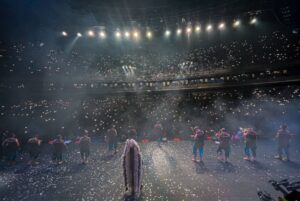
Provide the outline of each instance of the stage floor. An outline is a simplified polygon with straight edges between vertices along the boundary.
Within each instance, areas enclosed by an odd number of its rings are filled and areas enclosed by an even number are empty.
[[[160,148],[156,142],[140,144],[143,156],[144,166],[143,191],[139,200],[144,201],[210,201],[253,201],[258,200],[257,189],[263,189],[275,196],[279,194],[268,183],[269,178],[276,180],[300,176],[300,165],[299,148],[292,146],[291,155],[292,162],[284,162],[273,158],[276,148],[274,141],[258,142],[258,155],[256,164],[243,160],[243,144],[232,146],[230,164],[221,163],[216,160],[216,153],[217,145],[210,141],[206,143],[204,164],[196,163],[191,161],[192,143],[188,141],[163,143]],[[78,146],[70,145],[65,156],[66,163],[56,166],[50,163],[51,155],[44,153],[41,157],[41,164],[34,166],[28,165],[24,162],[19,162],[15,167],[9,167],[0,162],[0,197],[2,201],[15,200],[38,201],[36,200],[50,201],[61,200],[84,201],[95,200],[102,201],[123,200],[124,189],[121,162],[121,157],[123,145],[119,145],[119,153],[111,157],[105,154],[104,144],[94,143],[92,147],[91,159],[87,165],[80,164],[80,156]]]

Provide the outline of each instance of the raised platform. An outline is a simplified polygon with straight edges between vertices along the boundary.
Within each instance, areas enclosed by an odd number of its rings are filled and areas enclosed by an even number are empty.
[[[300,176],[300,167],[299,148],[295,144],[291,149],[291,156],[292,162],[284,162],[273,158],[276,150],[275,141],[259,142],[258,147],[258,157],[255,163],[243,160],[243,144],[233,145],[229,164],[221,163],[216,160],[216,152],[217,146],[211,141],[206,143],[204,164],[191,162],[192,143],[188,141],[170,142],[164,143],[160,146],[155,142],[141,143],[144,165],[143,192],[139,200],[144,201],[183,201],[252,201],[258,200],[256,193],[257,189],[263,189],[275,196],[279,194],[268,184],[268,179],[275,179],[292,178]],[[124,145],[119,145],[119,153],[113,156],[106,156],[104,144],[93,143],[90,163],[86,165],[81,165],[78,147],[71,145],[65,155],[66,163],[56,166],[50,163],[50,155],[44,152],[39,165],[31,166],[22,161],[13,167],[8,167],[1,163],[0,174],[0,196],[2,201],[15,200],[42,201],[69,200],[75,201],[92,200],[123,200],[124,190],[120,156]]]

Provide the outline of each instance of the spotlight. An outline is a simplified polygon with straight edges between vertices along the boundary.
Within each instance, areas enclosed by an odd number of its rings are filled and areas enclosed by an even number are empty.
[[[254,17],[252,20],[251,18],[250,24],[255,24],[257,21],[256,17],[255,19]]]
[[[115,31],[115,36],[118,38],[122,37],[121,36],[121,34],[118,30],[116,33]]]
[[[212,25],[210,24],[208,24],[206,28],[207,31],[211,31],[212,29]]]
[[[220,30],[224,30],[225,28],[225,23],[221,22],[223,23],[220,23],[218,27]]]
[[[77,35],[77,37],[82,37],[82,34],[78,32]]]
[[[166,30],[165,33],[166,36],[170,36],[171,32],[170,30]]]
[[[103,39],[106,38],[106,33],[103,31],[102,31],[99,33],[99,37]]]
[[[88,36],[92,37],[96,36],[95,35],[94,31],[90,30],[88,32]]]
[[[182,31],[181,29],[177,29],[177,35],[179,35],[183,32]]]
[[[148,38],[152,38],[152,32],[148,31],[146,35],[147,35]]]
[[[200,26],[196,26],[195,29],[195,31],[199,33],[201,31],[201,27]]]
[[[124,34],[126,38],[129,38],[130,36],[130,34],[127,30]]]
[[[192,30],[191,27],[188,27],[186,30],[187,34],[190,34]]]
[[[68,36],[67,32],[63,31],[61,32],[62,36]]]
[[[236,20],[233,25],[234,27],[238,27],[240,24],[240,20]]]
[[[136,30],[133,34],[133,35],[136,39],[139,35],[137,31]]]

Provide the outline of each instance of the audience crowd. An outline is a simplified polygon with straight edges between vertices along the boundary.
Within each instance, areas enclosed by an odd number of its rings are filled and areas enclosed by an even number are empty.
[[[186,47],[178,48],[171,46],[167,46],[163,49],[153,46],[149,47],[121,50],[116,48],[112,51],[101,46],[98,51],[94,49],[91,51],[87,48],[78,47],[68,51],[63,48],[53,47],[43,43],[18,43],[5,47],[3,41],[1,45],[0,59],[5,62],[1,69],[1,74],[6,77],[16,77],[20,76],[24,80],[40,79],[41,77],[50,81],[56,81],[62,78],[66,78],[83,80],[88,79],[94,79],[104,81],[125,81],[132,79],[142,81],[152,81],[165,79],[186,78],[198,76],[209,75],[216,73],[223,73],[231,70],[243,68],[249,66],[276,66],[285,64],[298,60],[300,55],[300,44],[297,35],[285,32],[275,31],[268,34],[260,34],[253,38],[249,39],[246,38],[212,43],[196,43],[187,48]]]
[[[74,98],[41,99],[15,100],[8,103],[3,103],[0,108],[1,129],[2,137],[11,132],[16,133],[19,137],[28,138],[38,134],[47,139],[52,138],[59,134],[71,139],[86,131],[95,136],[104,137],[106,131],[111,125],[115,125],[120,134],[120,140],[123,139],[122,134],[126,133],[129,126],[136,128],[140,137],[154,139],[153,132],[153,127],[156,122],[161,122],[166,132],[169,137],[176,137],[188,138],[190,134],[190,127],[197,125],[204,129],[207,134],[212,135],[221,128],[223,127],[232,133],[238,131],[240,127],[253,127],[264,137],[268,137],[273,136],[274,129],[278,128],[278,125],[285,123],[289,124],[290,129],[297,129],[297,125],[300,115],[300,91],[298,86],[288,86],[284,87],[266,87],[260,88],[216,90],[195,92],[176,92],[149,94],[137,94],[133,95],[119,94],[109,95],[97,97],[93,96],[73,97]]]

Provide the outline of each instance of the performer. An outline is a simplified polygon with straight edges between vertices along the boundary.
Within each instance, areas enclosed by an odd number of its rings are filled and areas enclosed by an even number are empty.
[[[289,155],[289,151],[290,141],[292,137],[292,135],[288,129],[287,125],[282,125],[277,132],[276,137],[274,138],[276,138],[278,142],[277,149],[278,155],[275,156],[275,158],[282,160],[284,160],[282,159],[289,161],[290,159]],[[284,159],[282,156],[283,155],[283,151],[285,152],[286,158]]]
[[[250,160],[255,161],[256,159],[256,146],[257,136],[258,136],[256,132],[254,132],[253,128],[248,128],[244,130],[244,134],[245,146],[244,150],[245,154],[244,160]],[[252,154],[252,158],[251,156]]]
[[[195,161],[197,157],[197,152],[199,149],[199,160],[196,161],[198,162],[202,162],[203,160],[204,150],[204,146],[205,134],[202,130],[197,127],[196,126],[193,130],[193,132],[192,139],[194,140],[193,151],[193,156],[192,161]]]
[[[116,129],[115,126],[116,125],[112,125],[110,129],[108,129],[106,139],[108,146],[108,151],[109,153],[113,151],[115,151],[112,153],[116,154],[117,152],[117,138],[118,134]]]
[[[58,135],[56,139],[53,142],[53,155],[52,160],[54,164],[62,164],[63,162],[63,155],[62,155],[64,150],[66,149],[66,144],[65,146],[64,140],[63,140],[61,135]]]
[[[176,125],[172,125],[171,134],[170,135],[171,139],[174,139],[174,137],[179,137],[179,131]]]
[[[124,180],[125,185],[126,195],[131,195],[138,198],[140,194],[142,186],[142,161],[140,148],[138,144],[135,140],[137,134],[135,129],[130,129],[128,134],[128,138],[126,141],[123,154],[122,157],[122,161]]]
[[[238,131],[232,135],[232,140],[234,143],[238,143],[242,140],[243,136],[243,128],[240,127]]]
[[[154,135],[157,136],[158,142],[158,144],[159,146],[161,141],[162,143],[164,136],[164,132],[162,124],[161,124],[158,120],[154,126]]]
[[[40,140],[38,135],[35,135],[35,136],[29,139],[27,143],[28,149],[29,154],[30,158],[29,164],[38,164],[38,162],[36,161],[40,153],[40,150],[41,140]]]
[[[219,141],[219,146],[217,150],[218,158],[218,160],[222,160],[224,159],[224,162],[228,162],[228,160],[230,152],[230,141],[231,137],[230,134],[225,131],[225,128],[222,128],[217,134],[216,132],[216,136]],[[224,149],[224,154],[225,156],[223,159],[222,155]]]
[[[88,132],[84,132],[83,136],[81,137],[80,137],[79,141],[80,151],[82,162],[82,164],[84,164],[88,163],[88,158],[90,154],[90,146],[91,140],[89,136],[88,137]]]
[[[5,139],[2,143],[2,145],[4,152],[6,156],[6,160],[9,165],[13,165],[16,164],[17,152],[20,146],[19,140],[17,139],[15,134],[13,133],[11,133],[8,138]]]

